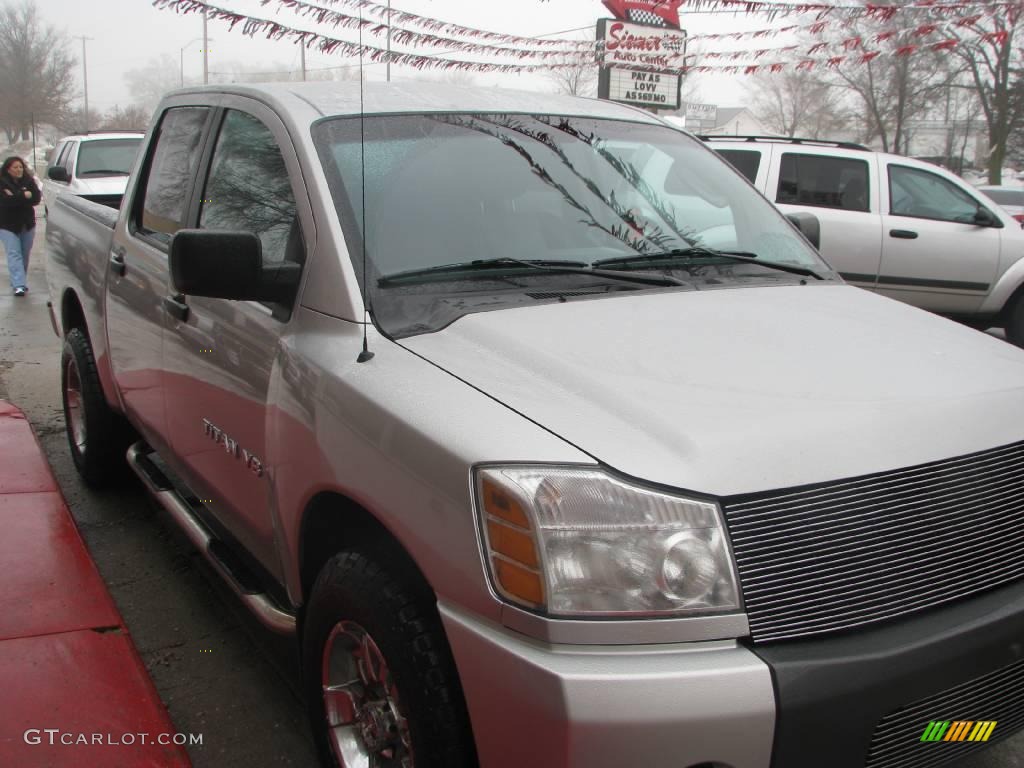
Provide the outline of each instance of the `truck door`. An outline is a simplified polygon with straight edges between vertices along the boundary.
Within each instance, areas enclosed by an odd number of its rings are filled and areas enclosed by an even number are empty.
[[[270,468],[265,467],[268,402],[279,347],[292,308],[256,302],[182,296],[178,313],[169,315],[164,354],[167,375],[166,400],[176,468],[219,523],[274,575],[278,575],[269,485]],[[312,218],[298,166],[298,162],[285,128],[269,109],[241,97],[228,97],[220,114],[201,189],[197,221],[200,228],[253,232],[261,238],[263,263],[304,262],[305,248],[300,214],[306,217],[308,233]]]
[[[823,150],[814,153],[805,151],[782,151],[778,162],[773,163],[777,176],[769,181],[769,190],[774,189],[776,205],[785,213],[804,211],[817,215],[821,225],[821,242],[819,250],[824,259],[851,284],[868,289],[874,289],[881,257],[881,218],[879,214],[877,167],[872,153],[864,152],[862,157],[852,151],[832,155]]]
[[[171,236],[185,225],[210,109],[202,107],[183,107],[166,110],[149,146],[147,158],[131,199],[122,202],[132,210],[126,228],[119,224],[113,239],[109,257],[106,302],[107,334],[113,372],[125,408],[150,444],[159,451],[168,444],[164,402],[162,350],[165,310],[163,301],[169,290],[168,253]]]
[[[977,211],[986,207],[981,201],[959,185],[937,173],[893,162],[887,164],[887,212],[883,219],[884,238],[882,266],[878,289],[881,294],[933,311],[953,314],[976,312],[988,293],[997,273],[1001,243],[1001,226],[981,226],[973,222]]]

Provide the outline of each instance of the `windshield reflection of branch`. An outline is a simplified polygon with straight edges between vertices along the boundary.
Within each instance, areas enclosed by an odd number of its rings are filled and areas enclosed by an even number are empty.
[[[640,253],[647,251],[649,244],[635,237],[631,238],[632,222],[625,216],[617,212],[615,206],[599,194],[595,193],[603,203],[617,213],[626,226],[622,228],[602,224],[586,206],[574,197],[564,185],[552,178],[546,168],[533,158],[526,148],[508,136],[496,131],[491,131],[482,126],[480,118],[465,117],[458,115],[444,115],[437,118],[438,120],[474,131],[497,139],[520,155],[528,164],[535,175],[541,180],[558,191],[569,205],[583,213],[588,218],[580,220],[582,224],[598,229]],[[567,163],[572,171],[581,179],[586,180]]]
[[[553,142],[547,133],[533,130],[509,116],[502,123],[484,116],[477,116],[480,121],[512,130],[536,141],[552,151],[581,183],[639,237],[649,241],[662,250],[668,249],[669,240],[660,227],[654,226],[654,231],[645,231],[651,228],[642,228],[636,217],[616,200],[613,191],[607,198],[593,179],[582,174],[577,170],[562,148]],[[641,252],[647,251],[648,245],[639,240],[636,244],[630,243],[632,247]]]
[[[632,163],[626,162],[613,154],[605,147],[601,146],[603,142],[592,135],[585,135],[573,127],[568,120],[560,119],[558,125],[551,126],[584,143],[595,151],[645,199],[651,207],[678,237],[691,245],[699,243],[700,239],[694,229],[681,227],[676,218],[674,209],[670,211],[663,206],[661,200]],[[537,116],[537,120],[547,125],[552,125],[546,122],[542,116]]]

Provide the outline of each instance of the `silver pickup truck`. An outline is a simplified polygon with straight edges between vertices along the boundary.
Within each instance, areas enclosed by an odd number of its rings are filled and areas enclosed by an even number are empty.
[[[800,231],[702,143],[631,107],[551,95],[406,85],[283,84],[209,87],[174,92],[159,106],[119,212],[67,195],[50,204],[48,270],[55,329],[64,338],[62,385],[71,454],[87,482],[105,483],[127,464],[263,622],[301,642],[308,707],[324,765],[411,768],[844,768],[942,765],[1016,732],[1024,715],[1024,351],[953,322],[844,284]]]

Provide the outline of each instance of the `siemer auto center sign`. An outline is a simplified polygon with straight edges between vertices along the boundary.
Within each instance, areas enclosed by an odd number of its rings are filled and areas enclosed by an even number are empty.
[[[685,31],[644,25],[612,19],[600,19],[598,25],[597,34],[602,63],[600,71],[598,97],[640,106],[664,109],[678,109],[680,105],[680,56],[684,51]]]

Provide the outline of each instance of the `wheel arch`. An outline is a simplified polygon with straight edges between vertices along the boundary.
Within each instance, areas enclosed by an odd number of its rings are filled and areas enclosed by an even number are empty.
[[[61,297],[60,314],[60,320],[62,335],[66,336],[71,330],[77,328],[82,330],[86,337],[91,342],[91,338],[83,306],[76,292],[72,288],[67,288]]]
[[[393,532],[365,507],[339,491],[323,491],[313,497],[304,510],[301,523],[298,554],[302,604],[306,604],[314,582],[326,562],[344,548],[354,548],[370,555],[380,555],[387,558],[389,565],[398,566],[405,576],[413,580],[418,587],[436,595],[424,573],[408,550]]]

